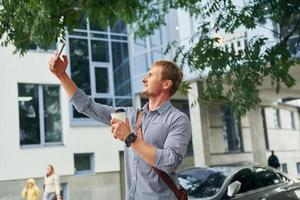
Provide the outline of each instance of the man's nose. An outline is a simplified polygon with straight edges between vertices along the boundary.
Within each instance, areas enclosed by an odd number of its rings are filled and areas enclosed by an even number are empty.
[[[144,76],[142,80],[143,83],[147,82],[146,81],[147,76]]]

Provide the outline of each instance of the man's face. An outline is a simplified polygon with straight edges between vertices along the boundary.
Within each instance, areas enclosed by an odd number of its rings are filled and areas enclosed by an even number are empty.
[[[144,78],[142,82],[143,82],[144,87],[143,88],[143,94],[149,97],[152,96],[157,96],[161,93],[163,84],[163,81],[161,80],[162,76],[162,67],[157,66],[153,66]]]

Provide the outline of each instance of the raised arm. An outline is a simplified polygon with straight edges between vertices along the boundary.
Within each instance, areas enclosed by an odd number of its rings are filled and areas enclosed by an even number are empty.
[[[57,54],[55,54],[50,58],[49,63],[48,61],[50,71],[60,80],[61,84],[68,95],[70,97],[72,97],[75,93],[77,89],[77,87],[76,85],[69,76],[66,72],[66,70],[68,63],[68,59],[66,55],[63,55],[62,58],[60,57],[57,58]]]

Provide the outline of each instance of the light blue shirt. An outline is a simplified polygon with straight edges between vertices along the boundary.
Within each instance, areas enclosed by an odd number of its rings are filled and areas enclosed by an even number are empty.
[[[191,128],[189,119],[184,113],[173,107],[170,101],[167,101],[154,111],[148,111],[148,102],[142,109],[142,126],[143,138],[145,142],[152,145],[157,149],[156,156],[155,167],[166,172],[178,187],[179,185],[177,175],[175,171],[182,161],[187,149],[191,134]],[[126,200],[175,200],[176,198],[174,194],[157,174],[153,171],[152,166],[147,163],[131,148],[125,148],[124,153],[125,164],[126,196]],[[87,115],[92,118],[110,126],[111,114],[121,107],[113,107],[96,103],[94,102],[92,98],[86,95],[82,91],[77,90],[71,99],[71,101],[78,111]],[[131,126],[131,130],[135,133],[135,126],[138,110],[131,107],[124,107]]]

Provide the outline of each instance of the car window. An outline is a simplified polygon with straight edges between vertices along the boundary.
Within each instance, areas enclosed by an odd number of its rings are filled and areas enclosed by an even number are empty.
[[[281,181],[281,182],[286,183],[292,181],[290,179],[283,175],[277,172],[274,172],[280,177]]]
[[[261,168],[255,168],[254,171],[254,185],[255,189],[278,184],[283,183],[283,181],[276,173],[269,169]]]
[[[223,184],[227,176],[232,173],[229,169],[213,168],[209,168],[211,169],[194,169],[186,171],[183,172],[178,174],[180,183],[187,191],[189,196],[195,197],[198,198],[202,198],[214,196],[219,191]]]
[[[238,193],[238,194],[247,192],[254,189],[254,174],[252,170],[248,168],[247,169],[243,169],[236,174],[231,181],[231,183],[236,182],[234,181],[239,181],[241,183],[241,187]]]

